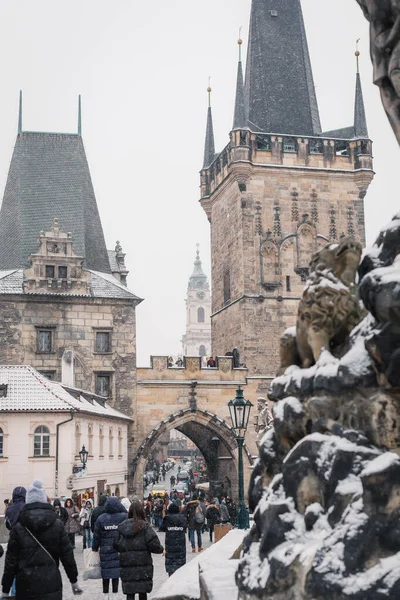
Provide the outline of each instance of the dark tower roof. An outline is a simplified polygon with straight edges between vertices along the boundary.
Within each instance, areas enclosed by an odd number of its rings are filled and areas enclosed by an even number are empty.
[[[212,114],[211,103],[211,89],[209,86],[208,90],[209,97],[209,103],[207,115],[206,135],[205,144],[204,156],[203,169],[209,167],[213,161],[215,156],[215,147],[214,134]]]
[[[18,134],[10,167],[0,214],[0,269],[23,268],[27,266],[29,255],[37,251],[39,234],[41,230],[47,231],[57,216],[63,230],[72,233],[75,253],[85,258],[84,266],[97,272],[110,273],[110,266],[101,223],[87,160],[81,135],[28,132],[23,132]]]
[[[235,108],[234,116],[233,129],[242,129],[247,127],[246,116],[245,104],[244,83],[242,63],[241,56],[241,48],[242,40],[239,40],[239,57],[237,77]]]
[[[253,0],[252,6],[246,70],[245,97],[249,129],[265,132],[298,135],[317,135],[321,133],[321,127],[300,0]]]
[[[369,138],[365,111],[361,81],[360,74],[357,70],[356,79],[355,109],[354,114],[354,136],[358,138]]]

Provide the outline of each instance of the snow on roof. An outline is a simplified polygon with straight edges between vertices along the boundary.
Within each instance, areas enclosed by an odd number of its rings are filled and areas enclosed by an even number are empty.
[[[95,396],[90,394],[92,401],[86,400],[87,393],[77,390],[76,397],[70,393],[59,383],[49,380],[30,366],[24,365],[2,366],[0,368],[0,385],[7,385],[6,395],[0,398],[0,412],[32,412],[37,411],[60,412],[67,412],[73,411],[88,413],[95,415],[130,420],[127,416],[111,407],[105,401],[103,406],[100,400],[96,400]]]

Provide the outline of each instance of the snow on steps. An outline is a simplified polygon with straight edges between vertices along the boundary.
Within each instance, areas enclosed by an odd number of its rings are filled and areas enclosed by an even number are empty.
[[[237,592],[235,581],[235,574],[239,558],[237,554],[248,531],[233,529],[221,540],[197,556],[169,578],[155,595],[153,600],[201,600],[227,600],[227,598],[236,598]]]

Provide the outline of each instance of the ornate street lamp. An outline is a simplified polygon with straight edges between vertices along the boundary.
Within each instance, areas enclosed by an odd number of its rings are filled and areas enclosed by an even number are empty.
[[[230,401],[228,405],[233,428],[238,446],[238,468],[239,490],[239,502],[237,514],[237,520],[236,524],[239,529],[249,529],[249,514],[244,501],[244,481],[243,458],[243,447],[247,428],[249,421],[251,408],[254,407],[252,403],[244,398],[243,391],[240,386],[237,390],[235,399]]]
[[[79,453],[80,459],[84,470],[86,467],[88,455],[89,454],[84,445],[83,445],[81,450]]]

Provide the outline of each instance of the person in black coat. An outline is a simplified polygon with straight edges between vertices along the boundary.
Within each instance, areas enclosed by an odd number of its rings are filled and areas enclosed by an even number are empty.
[[[61,522],[65,525],[68,520],[68,514],[67,510],[63,507],[62,508],[61,503],[59,499],[55,499],[53,502],[53,505],[57,518],[61,520]]]
[[[144,510],[140,502],[137,501],[132,503],[129,511],[129,519],[123,522],[118,528],[118,538],[113,546],[119,553],[121,572],[121,576],[123,591],[127,596],[127,600],[134,600],[137,593],[139,596],[139,600],[147,600],[147,594],[151,592],[153,587],[153,573],[154,571],[151,553],[159,554],[163,554],[163,548],[155,531],[146,521]]]
[[[165,544],[166,561],[165,565],[167,573],[170,576],[186,563],[186,539],[187,519],[186,515],[180,513],[179,507],[172,502],[168,507],[168,511],[159,530],[166,533]]]
[[[218,499],[214,497],[213,503],[209,504],[206,511],[206,515],[207,521],[209,527],[209,531],[210,543],[212,540],[215,525],[220,523],[220,511]]]
[[[93,534],[94,532],[95,524],[100,515],[104,513],[105,511],[105,505],[108,498],[107,494],[101,494],[99,498],[99,502],[98,506],[94,508],[91,519],[91,528]]]
[[[36,480],[28,489],[26,497],[26,504],[21,510],[18,521],[11,531],[6,554],[4,572],[2,580],[2,590],[4,595],[9,593],[13,579],[16,578],[16,600],[62,600],[62,582],[59,567],[59,561],[61,560],[75,595],[83,592],[77,583],[78,573],[74,557],[73,550],[63,524],[56,516],[53,507],[47,503],[47,496],[41,482]]]
[[[12,503],[8,507],[5,514],[5,524],[8,530],[11,530],[17,522],[19,517],[20,512],[22,508],[25,504],[26,498],[26,487],[19,486],[14,488],[12,496]]]
[[[100,548],[100,556],[101,570],[103,582],[103,594],[109,594],[110,578],[112,581],[112,590],[114,594],[118,593],[120,573],[120,566],[118,554],[114,547],[114,543],[118,537],[118,526],[127,519],[127,512],[117,497],[109,497],[105,504],[105,512],[99,516],[95,524],[94,535],[92,545],[92,550],[97,552]]]

